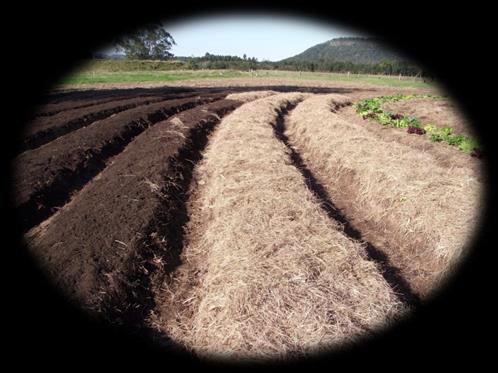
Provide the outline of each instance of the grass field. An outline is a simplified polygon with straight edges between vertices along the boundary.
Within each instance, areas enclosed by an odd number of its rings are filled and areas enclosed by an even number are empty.
[[[378,75],[353,74],[337,73],[305,72],[270,70],[245,71],[235,70],[188,70],[172,69],[159,63],[147,64],[142,61],[134,63],[103,61],[89,63],[81,67],[72,74],[63,79],[59,84],[77,84],[151,82],[209,79],[243,78],[258,77],[304,80],[317,80],[362,83],[384,86],[395,87],[422,88],[429,88],[432,86],[418,78]]]

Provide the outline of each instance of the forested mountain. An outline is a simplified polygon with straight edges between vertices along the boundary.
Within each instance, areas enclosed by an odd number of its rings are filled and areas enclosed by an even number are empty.
[[[403,75],[424,75],[423,71],[415,64],[402,57],[395,52],[383,46],[379,40],[372,38],[347,37],[335,39],[316,45],[297,55],[277,62],[265,61],[259,61],[254,57],[243,56],[219,55],[208,53],[200,57],[190,57],[182,56],[168,57],[166,63],[153,62],[145,64],[136,64],[137,68],[156,69],[185,69],[189,70],[206,69],[219,69],[252,70],[262,69],[269,70],[281,70],[323,72],[356,73]],[[93,58],[104,58],[101,56],[96,54]],[[121,65],[129,65],[125,59]],[[105,58],[118,58],[114,57],[104,56]]]
[[[282,60],[281,62],[317,62],[321,60],[331,60],[341,62],[350,62],[354,64],[375,64],[383,62],[399,62],[404,59],[394,51],[386,47],[378,40],[374,38],[348,37],[329,40],[329,41],[316,45],[293,57]]]

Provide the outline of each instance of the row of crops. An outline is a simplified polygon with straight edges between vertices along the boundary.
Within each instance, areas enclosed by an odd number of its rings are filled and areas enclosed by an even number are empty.
[[[364,119],[373,119],[382,125],[397,128],[407,128],[407,132],[411,134],[424,135],[428,136],[432,142],[444,142],[450,145],[458,147],[462,151],[480,159],[483,156],[482,147],[476,139],[468,136],[458,134],[454,134],[452,128],[438,126],[433,123],[422,123],[418,118],[390,112],[383,109],[382,105],[386,103],[394,102],[419,98],[434,99],[440,99],[440,96],[428,94],[413,94],[409,95],[397,94],[364,99],[356,103],[354,107],[357,113]]]

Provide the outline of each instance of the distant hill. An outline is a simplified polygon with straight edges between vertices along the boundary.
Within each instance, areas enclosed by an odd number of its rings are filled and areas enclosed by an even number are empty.
[[[350,37],[337,38],[314,46],[295,56],[285,59],[279,62],[316,62],[322,60],[331,60],[341,62],[350,62],[356,64],[376,64],[384,61],[393,62],[399,62],[405,60],[402,56],[382,45],[381,41],[374,38]]]

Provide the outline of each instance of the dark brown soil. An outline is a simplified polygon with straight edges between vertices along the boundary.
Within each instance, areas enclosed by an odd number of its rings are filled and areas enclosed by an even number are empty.
[[[171,96],[171,98],[180,98],[189,93],[193,94],[196,92],[192,89],[169,87],[170,88],[145,91],[135,94],[133,90],[113,91],[111,90],[106,93],[88,95],[81,92],[62,93],[46,97],[47,102],[37,107],[33,115],[35,117],[52,116],[63,111],[71,110],[88,107],[114,101],[124,100],[132,98],[142,98],[154,96]]]
[[[207,134],[219,120],[221,116],[237,107],[241,102],[222,100],[185,111],[166,121],[161,121],[138,136],[96,177],[87,184],[68,204],[49,220],[29,233],[27,237],[29,247],[42,266],[71,299],[79,301],[89,309],[100,310],[103,306],[112,307],[114,314],[128,314],[134,310],[133,297],[140,295],[141,314],[147,306],[147,296],[139,292],[148,288],[147,277],[158,266],[165,272],[175,264],[175,253],[170,251],[181,246],[181,228],[186,217],[181,213],[184,208],[183,195],[189,180],[188,173],[199,154],[198,148],[206,143]]]
[[[92,106],[98,105],[109,102],[115,102],[132,98],[133,97],[127,96],[118,96],[114,97],[110,97],[105,99],[85,100],[70,101],[48,104],[42,106],[35,112],[34,117],[43,117],[52,116],[61,112],[84,108]]]
[[[14,177],[14,186],[17,196],[16,203],[22,226],[26,230],[38,224],[52,214],[57,207],[62,205],[70,198],[71,194],[82,186],[105,167],[107,159],[118,153],[136,136],[149,126],[165,119],[169,116],[201,104],[222,98],[220,95],[206,95],[193,98],[188,98],[155,103],[125,111],[61,137],[42,147],[24,152],[17,157],[14,163],[16,170]]]
[[[171,95],[161,96],[154,96],[139,98],[129,98],[124,100],[112,101],[78,109],[61,112],[52,116],[39,117],[28,125],[25,130],[24,138],[20,150],[23,151],[36,148],[70,132],[80,128],[91,124],[96,121],[109,117],[117,113],[133,108],[173,98],[179,98],[183,96],[176,94],[172,97]]]

